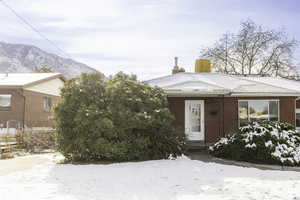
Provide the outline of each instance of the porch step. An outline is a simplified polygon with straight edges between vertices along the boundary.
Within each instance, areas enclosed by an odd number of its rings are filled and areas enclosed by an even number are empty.
[[[188,151],[194,151],[201,150],[199,151],[205,150],[209,149],[207,148],[212,144],[210,143],[206,143],[203,141],[198,140],[200,141],[198,141],[195,140],[191,141],[187,141],[186,143],[186,147]]]

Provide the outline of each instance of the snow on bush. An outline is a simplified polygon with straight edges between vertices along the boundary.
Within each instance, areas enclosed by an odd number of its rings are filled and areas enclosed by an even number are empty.
[[[272,121],[265,121],[261,122],[254,122],[246,126],[239,128],[239,132],[223,137],[209,149],[210,153],[218,157],[226,158],[236,160],[255,162],[260,163],[277,164],[294,166],[295,165],[300,165],[300,133],[290,124]]]

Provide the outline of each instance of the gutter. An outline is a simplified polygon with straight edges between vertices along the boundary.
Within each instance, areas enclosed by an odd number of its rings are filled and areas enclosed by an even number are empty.
[[[300,93],[291,93],[293,92],[285,93],[280,93],[264,92],[241,92],[239,93],[232,93],[229,95],[235,97],[244,96],[248,97],[257,96],[263,96],[261,97],[266,96],[294,96],[299,98],[300,97]]]
[[[294,91],[282,92],[241,92],[223,89],[214,90],[210,90],[198,89],[194,88],[196,89],[164,89],[168,96],[187,96],[198,97],[203,96],[201,97],[208,96],[222,96],[227,97],[225,96],[238,97],[243,97],[264,96],[289,96],[298,97],[297,101],[298,100],[300,99],[300,92],[298,91],[292,92]]]
[[[205,97],[206,96],[219,96],[230,95],[230,91],[226,90],[221,90],[209,91],[205,91],[196,89],[192,90],[184,90],[186,91],[179,89],[165,89],[164,91],[166,92],[168,96],[179,96],[177,97],[184,96],[184,97],[189,96],[194,97],[201,96]]]

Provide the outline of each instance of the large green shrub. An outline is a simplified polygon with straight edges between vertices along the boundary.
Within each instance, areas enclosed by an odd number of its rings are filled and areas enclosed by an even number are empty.
[[[106,81],[101,73],[92,73],[90,74],[83,74],[81,77],[73,79],[67,82],[62,90],[61,96],[61,100],[55,107],[55,116],[56,126],[58,133],[58,147],[60,152],[69,160],[108,160],[117,161],[138,160],[159,159],[166,158],[170,155],[176,156],[182,154],[183,138],[177,135],[172,127],[173,118],[167,106],[167,100],[166,96],[162,90],[158,88],[153,88],[144,83],[137,81],[135,76],[130,76],[120,73]]]
[[[271,121],[265,121],[261,122],[255,122],[243,127],[241,127],[237,133],[232,134],[220,139],[217,143],[210,147],[210,153],[218,157],[236,160],[271,164],[292,165],[300,165],[300,133],[290,124]]]

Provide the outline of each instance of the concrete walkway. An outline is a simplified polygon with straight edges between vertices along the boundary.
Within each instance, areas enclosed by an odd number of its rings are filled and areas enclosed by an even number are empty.
[[[258,164],[246,162],[230,160],[218,158],[212,156],[205,151],[198,151],[196,152],[190,152],[188,155],[191,159],[206,162],[212,162],[220,164],[231,165],[244,167],[261,169],[264,170],[272,170],[289,171],[293,171],[300,172],[300,167],[293,167],[274,165],[262,164]]]
[[[30,169],[35,166],[41,164],[46,163],[44,162],[49,162],[49,159],[46,158],[38,155],[32,156],[33,155],[29,156],[17,157],[12,159],[8,159],[0,160],[0,176],[7,175],[15,172],[22,171]]]

